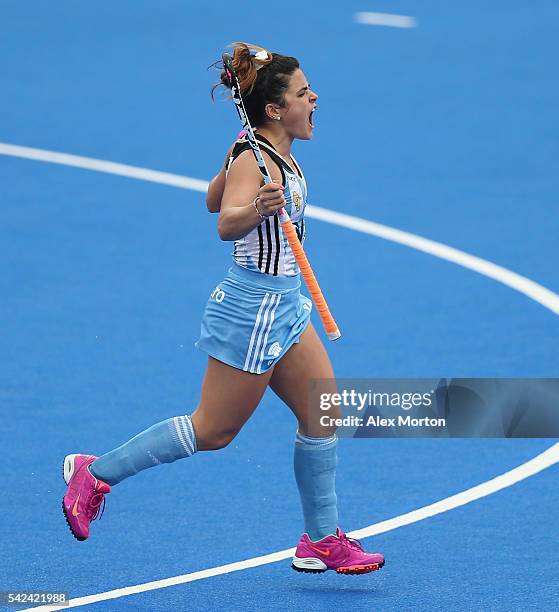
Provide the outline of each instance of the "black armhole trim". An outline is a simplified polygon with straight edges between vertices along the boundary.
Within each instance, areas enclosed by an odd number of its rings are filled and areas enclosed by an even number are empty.
[[[285,161],[277,154],[273,148],[264,137],[256,135],[258,140],[265,145],[262,149],[268,153],[279,169],[282,177],[282,183],[285,187],[287,182],[284,167],[286,167],[290,172],[294,172]],[[228,164],[228,169],[229,169],[234,160],[242,153],[247,150],[251,150],[251,145],[246,139],[237,141],[234,147]]]

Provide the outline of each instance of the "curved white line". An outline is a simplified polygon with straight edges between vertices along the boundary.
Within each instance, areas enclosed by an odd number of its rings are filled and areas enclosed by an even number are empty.
[[[503,474],[452,496],[410,512],[349,533],[349,537],[362,538],[387,532],[425,519],[480,499],[517,483],[559,462],[559,442],[530,460]],[[269,564],[287,559],[294,554],[295,549],[291,548],[262,556],[169,578],[117,589],[79,598],[71,599],[66,606],[44,606],[27,609],[26,611],[51,611],[82,606],[94,603],[192,582],[203,579]]]
[[[410,233],[364,219],[315,206],[308,206],[306,212],[309,217],[401,244],[451,262],[493,279],[529,297],[554,313],[559,315],[559,295],[531,280],[496,264],[441,243]],[[8,144],[0,142],[0,154],[39,161],[64,165],[113,174],[206,193],[209,183],[204,180],[86,157]]]
[[[201,192],[206,192],[209,184],[207,181],[164,172],[86,157],[40,149],[26,147],[3,143],[0,143],[0,154],[50,163],[80,168],[158,183]]]
[[[410,233],[360,218],[329,210],[312,206],[307,214],[313,218],[379,237],[389,241],[396,242],[451,262],[497,281],[523,294],[559,315],[559,295],[539,284],[506,268],[441,243]]]

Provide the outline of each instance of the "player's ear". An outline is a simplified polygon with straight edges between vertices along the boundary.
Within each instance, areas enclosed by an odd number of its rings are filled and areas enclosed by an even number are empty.
[[[269,120],[276,121],[281,119],[280,115],[279,110],[280,107],[274,104],[269,103],[265,107],[265,111],[266,115]]]

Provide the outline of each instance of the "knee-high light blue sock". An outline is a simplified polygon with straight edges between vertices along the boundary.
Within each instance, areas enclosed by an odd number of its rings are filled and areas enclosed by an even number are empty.
[[[182,458],[191,456],[197,451],[196,436],[189,416],[177,416],[158,423],[147,429],[119,447],[101,456],[91,464],[90,471],[97,478],[111,485],[116,484],[138,472],[162,463],[170,463]]]
[[[313,438],[305,436],[297,432],[295,443],[294,462],[295,475],[302,503],[305,525],[305,529],[311,540],[316,541],[330,535],[335,534],[338,523],[337,500],[335,489],[335,476],[337,461],[337,436],[333,436],[325,438]]]

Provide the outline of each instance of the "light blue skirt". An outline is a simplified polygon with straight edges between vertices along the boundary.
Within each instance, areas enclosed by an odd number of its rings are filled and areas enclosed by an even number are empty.
[[[300,337],[309,322],[313,302],[300,293],[301,282],[299,277],[277,277],[251,271],[235,264],[229,270],[226,277],[212,292],[206,306],[202,320],[200,337],[195,346],[217,360],[244,371],[260,374],[272,367]]]

